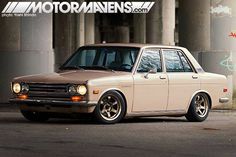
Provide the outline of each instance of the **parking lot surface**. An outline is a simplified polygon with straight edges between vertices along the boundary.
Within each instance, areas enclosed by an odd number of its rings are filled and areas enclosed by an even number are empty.
[[[45,123],[33,123],[24,119],[19,112],[15,111],[9,112],[5,110],[0,112],[0,157],[61,157],[67,157],[94,156],[98,157],[103,156],[118,156],[122,157],[153,156],[169,157],[174,156],[194,156],[198,157],[202,156],[211,157],[234,157],[236,153],[236,111],[212,111],[206,121],[201,123],[195,123],[187,122],[184,117],[180,118],[173,117],[169,118],[164,117],[152,118],[139,118],[123,120],[122,122],[114,125],[100,125],[90,119],[52,119]]]

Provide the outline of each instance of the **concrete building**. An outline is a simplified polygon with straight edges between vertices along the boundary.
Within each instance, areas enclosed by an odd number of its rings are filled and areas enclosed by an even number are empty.
[[[7,102],[10,95],[10,82],[13,77],[24,75],[53,72],[80,46],[88,44],[106,42],[124,42],[149,43],[171,45],[180,45],[188,48],[199,61],[207,71],[221,73],[227,75],[231,89],[232,91],[234,70],[230,71],[223,63],[225,56],[229,56],[231,61],[235,59],[234,55],[236,38],[229,37],[230,32],[236,31],[236,3],[232,0],[224,0],[220,1],[216,0],[152,0],[156,3],[148,14],[86,14],[82,13],[78,14],[45,14],[35,17],[0,17],[0,55],[0,64],[2,68],[0,78],[0,102]],[[0,9],[2,10],[9,0],[2,0]]]

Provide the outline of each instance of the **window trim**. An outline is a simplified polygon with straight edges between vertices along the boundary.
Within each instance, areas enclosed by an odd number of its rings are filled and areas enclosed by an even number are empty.
[[[161,70],[162,71],[156,73],[163,73],[164,71],[163,60],[161,48],[155,47],[150,47],[142,49],[142,51],[138,60],[134,73],[137,73],[141,74],[141,72],[139,72],[138,72],[138,68],[141,62],[141,60],[143,56],[143,55],[145,52],[145,50],[151,49],[151,50],[155,49],[158,50],[160,56]],[[142,72],[143,73],[148,73],[146,72]]]
[[[185,72],[184,69],[184,67],[181,59],[177,50],[175,49],[163,49],[162,53],[163,52],[163,61],[165,64],[166,65],[165,58],[164,52],[165,53],[164,51],[168,51],[169,50],[174,51],[177,55],[179,59],[181,66],[182,64],[183,71],[168,71],[166,66],[165,65],[165,71],[168,73],[180,73]]]
[[[178,53],[181,53],[184,57],[190,66],[192,70],[192,72],[197,73],[196,70],[189,59],[186,55],[182,50],[177,49],[176,50],[180,52]]]
[[[181,49],[171,48],[162,48],[162,50],[163,62],[165,66],[164,69],[165,67],[165,72],[168,73],[197,73],[195,69],[190,61],[186,55]],[[173,71],[174,72],[168,72],[166,66],[164,55],[165,51],[164,53],[165,50],[172,50],[176,51],[178,56],[179,56],[180,61],[183,67],[183,71],[184,69],[184,68],[182,60],[179,54],[180,53],[182,54],[190,66],[190,67],[192,70],[192,72],[185,72],[187,71],[179,72],[175,71],[177,72]]]
[[[100,48],[125,48],[136,49],[137,51],[137,57],[133,66],[131,70],[132,71],[127,72],[130,73],[132,73],[133,75],[133,73],[136,69],[136,63],[138,63],[139,58],[137,58],[141,55],[139,54],[142,53],[142,49],[141,47],[129,46],[95,46],[91,45],[93,46],[87,45],[89,46],[82,46],[80,47],[75,51],[57,68],[59,72],[65,65],[67,65],[70,60],[79,52],[77,51],[81,51],[85,49],[91,49],[95,48],[93,49]]]
[[[179,57],[181,61],[182,67],[183,65],[184,72],[194,72],[194,71],[189,63],[186,58],[183,54],[182,52],[178,51],[177,52]],[[187,63],[191,69],[191,71],[185,71],[184,62],[183,64],[183,59],[181,57],[180,52],[182,54],[184,58],[187,62]]]

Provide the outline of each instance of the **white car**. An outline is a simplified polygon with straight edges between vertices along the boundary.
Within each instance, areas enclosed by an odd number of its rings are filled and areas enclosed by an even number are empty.
[[[227,94],[227,81],[225,76],[205,72],[187,49],[182,47],[157,45],[135,44],[96,44],[79,48],[61,67],[59,72],[50,74],[44,74],[29,76],[15,78],[12,83],[13,98],[9,101],[20,105],[20,109],[24,117],[32,121],[44,121],[49,119],[51,114],[60,113],[92,113],[100,123],[115,123],[126,117],[145,116],[185,116],[190,121],[204,121],[207,117],[210,109],[228,101]]]

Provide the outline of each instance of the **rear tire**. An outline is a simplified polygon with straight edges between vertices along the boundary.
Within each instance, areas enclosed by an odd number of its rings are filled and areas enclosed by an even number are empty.
[[[121,94],[119,92],[115,91],[108,91],[101,97],[94,111],[94,115],[97,121],[104,124],[113,124],[118,122],[123,119],[124,115],[125,117],[126,108],[125,101]]]
[[[22,110],[21,111],[22,115],[28,120],[34,122],[44,122],[48,120],[49,118],[49,117],[47,113],[37,112]]]
[[[185,116],[188,121],[193,122],[201,122],[205,120],[208,116],[210,108],[210,103],[209,99],[207,95],[203,93],[199,93],[195,95],[192,100],[188,111],[186,115]]]

